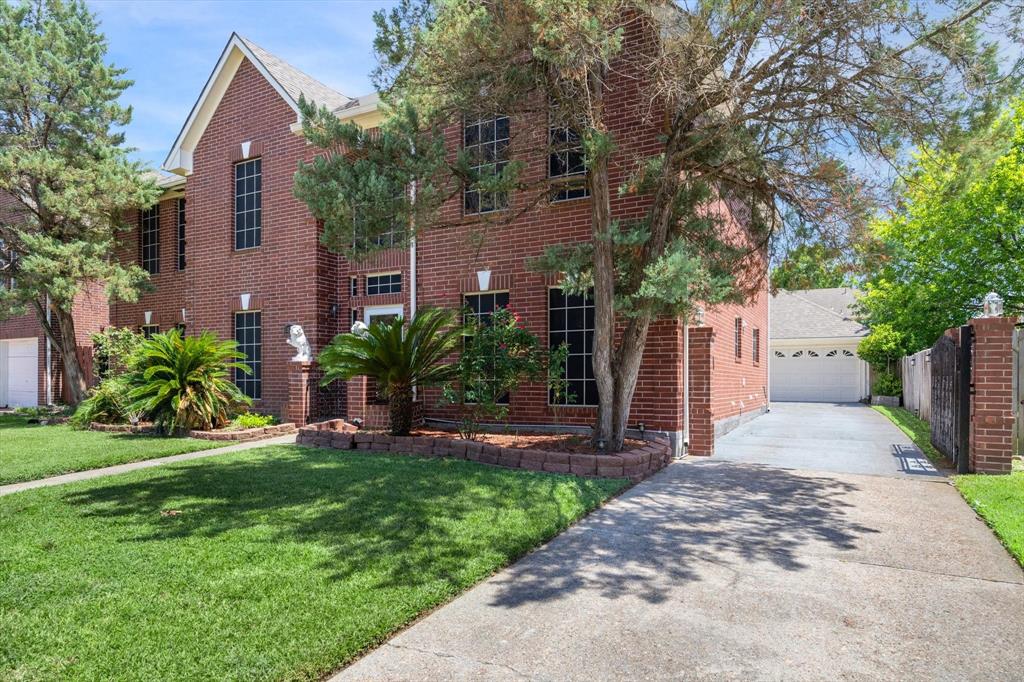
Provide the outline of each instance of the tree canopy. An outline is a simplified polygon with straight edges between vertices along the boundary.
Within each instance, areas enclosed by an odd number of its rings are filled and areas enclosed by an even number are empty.
[[[963,129],[965,102],[994,97],[1004,84],[992,45],[981,39],[981,26],[998,15],[1008,30],[1017,18],[1000,2],[807,1],[635,0],[402,0],[393,11],[377,13],[377,85],[391,118],[379,137],[359,136],[353,125],[339,125],[329,111],[303,106],[306,136],[327,153],[298,172],[297,191],[324,223],[327,243],[357,244],[353,215],[363,201],[384,203],[408,233],[442,226],[432,210],[463,187],[513,198],[478,223],[514,222],[522,212],[551,198],[551,179],[531,177],[518,157],[529,150],[560,151],[568,138],[581,147],[591,214],[590,239],[552,246],[533,261],[534,268],[560,272],[567,288],[593,291],[596,313],[593,363],[600,399],[593,440],[621,448],[649,326],[658,316],[687,317],[697,306],[739,300],[763,284],[768,243],[782,227],[781,215],[790,214],[834,237],[862,224],[875,208],[882,189],[874,174],[859,172],[851,157],[883,165],[897,158],[906,145]],[[436,144],[446,127],[469,116],[498,112],[520,123],[517,157],[502,163],[475,158],[465,147],[448,156]],[[615,129],[615,96],[626,87],[635,89],[635,109],[658,134],[658,147],[641,154],[625,150],[622,132]],[[630,220],[611,214],[613,196],[636,196],[646,210]],[[562,138],[548,134],[551,120],[573,133]],[[725,228],[734,219],[744,230],[738,238]],[[610,181],[612,168],[626,171],[622,183]]]
[[[1024,100],[1018,100],[996,122],[975,134],[989,148],[988,161],[979,166],[977,156],[926,148],[915,156],[899,208],[871,225],[872,235],[880,241],[886,255],[873,272],[861,304],[866,321],[873,326],[885,324],[902,333],[910,353],[932,345],[945,329],[963,324],[980,312],[984,296],[992,290],[1004,298],[1008,312],[1024,312]]]
[[[148,205],[156,199],[156,187],[142,177],[142,167],[130,160],[120,130],[131,121],[131,110],[118,103],[118,98],[131,84],[123,70],[105,62],[107,45],[94,17],[79,0],[47,0],[40,2],[13,4],[0,1],[0,192],[7,197],[0,212],[0,240],[4,246],[4,272],[17,286],[0,288],[0,319],[33,309],[44,330],[61,354],[73,403],[83,398],[86,382],[77,359],[72,309],[76,298],[90,282],[104,282],[109,296],[133,298],[147,277],[136,265],[118,263],[112,256],[117,232],[125,228],[126,209]]]
[[[857,266],[846,257],[841,249],[818,243],[813,244],[800,244],[787,254],[784,259],[771,271],[771,284],[773,288],[792,290],[842,287],[855,284]]]

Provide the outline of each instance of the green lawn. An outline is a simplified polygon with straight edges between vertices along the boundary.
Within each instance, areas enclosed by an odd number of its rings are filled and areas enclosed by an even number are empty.
[[[907,435],[911,438],[913,443],[919,447],[932,463],[941,468],[950,468],[950,462],[931,444],[930,427],[929,423],[921,419],[911,412],[901,407],[891,407],[874,404],[873,409],[883,414]]]
[[[316,679],[340,666],[430,608],[440,604],[561,531],[627,484],[622,480],[593,480],[489,467],[465,461],[362,454],[288,446],[272,446],[63,486],[27,491],[0,499],[0,679],[160,679]]]
[[[223,446],[226,443],[184,438],[170,438],[76,430],[64,425],[45,426],[28,424],[26,418],[16,415],[0,415],[0,484],[39,479],[50,476]]]
[[[1009,475],[964,475],[955,477],[954,482],[957,488],[974,510],[986,521],[1010,552],[1024,566],[1024,468],[1019,460],[1014,463],[1014,471]]]

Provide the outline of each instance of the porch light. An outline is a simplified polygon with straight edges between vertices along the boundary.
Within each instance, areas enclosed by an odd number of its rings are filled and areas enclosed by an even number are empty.
[[[1003,298],[993,291],[985,295],[983,299],[983,308],[981,317],[986,318],[999,317],[1003,316],[1004,304]]]

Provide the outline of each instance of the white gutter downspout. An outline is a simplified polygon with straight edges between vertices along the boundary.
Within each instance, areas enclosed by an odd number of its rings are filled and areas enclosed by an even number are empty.
[[[410,320],[414,319],[417,311],[417,251],[415,221],[414,217],[415,213],[416,189],[415,180],[410,185],[411,202],[414,210],[410,220],[411,231],[410,240],[409,262],[410,284],[410,299],[409,306]],[[415,385],[413,387],[413,400],[416,401],[418,391]]]
[[[45,396],[45,401],[47,406],[53,404],[52,375],[52,342],[48,333],[46,336],[45,357],[45,381],[46,385]],[[52,331],[52,325],[51,302],[49,294],[46,294],[46,319],[47,325]]]

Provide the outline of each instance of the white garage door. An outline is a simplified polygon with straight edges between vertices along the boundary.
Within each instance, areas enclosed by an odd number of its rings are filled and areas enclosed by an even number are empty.
[[[775,401],[806,402],[858,402],[862,397],[861,381],[863,374],[863,363],[850,349],[822,348],[787,348],[773,350],[770,363],[771,381],[771,399]]]
[[[5,404],[10,407],[25,406],[35,406],[38,402],[38,340],[34,338],[0,341],[0,373],[4,373],[0,380],[0,404]]]

